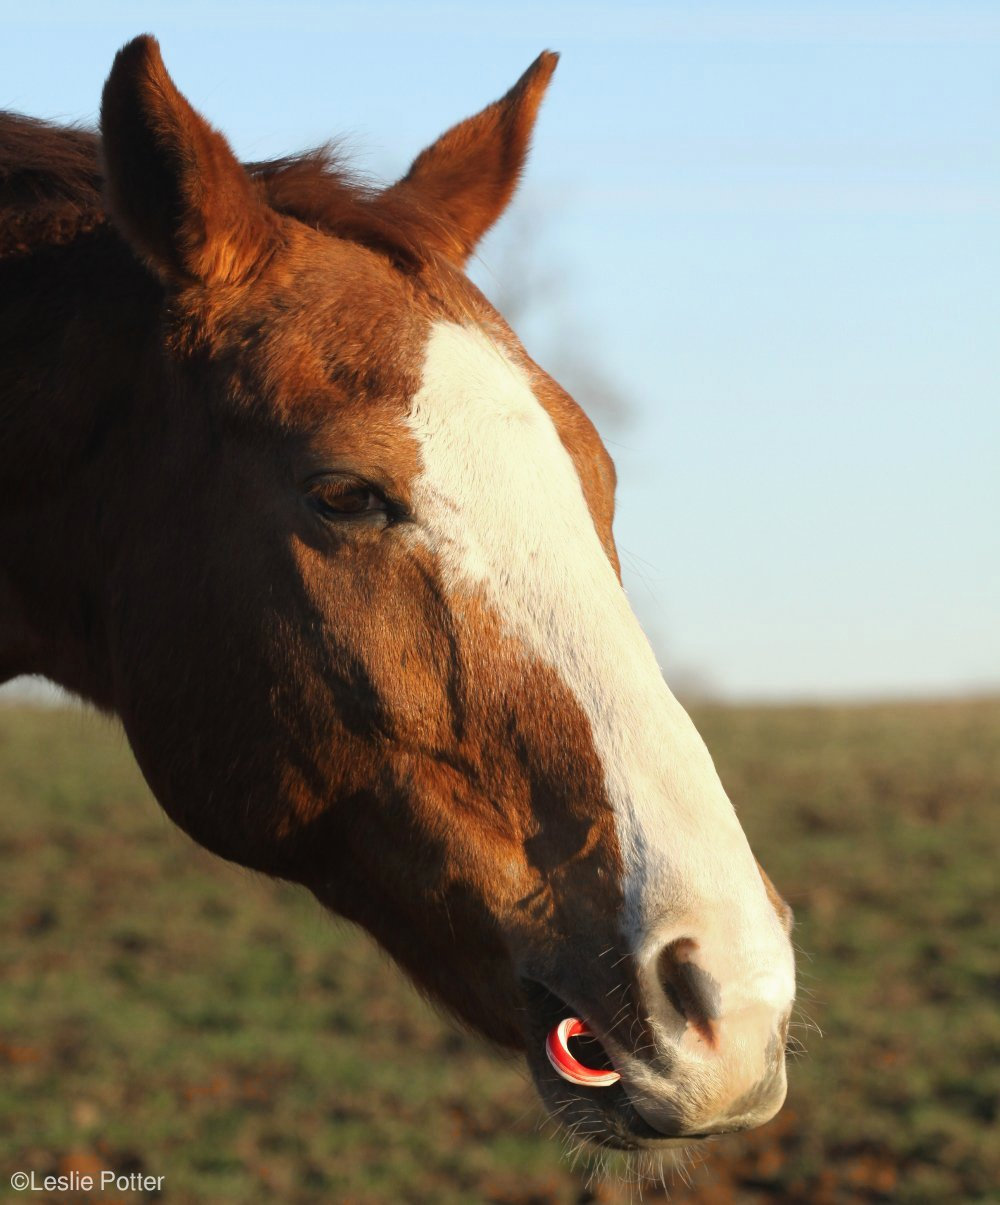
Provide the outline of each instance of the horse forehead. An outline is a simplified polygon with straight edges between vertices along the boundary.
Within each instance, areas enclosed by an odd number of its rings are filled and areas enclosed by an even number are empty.
[[[616,586],[612,567],[597,530],[576,461],[570,454],[553,417],[535,394],[536,376],[516,347],[507,346],[481,327],[440,320],[432,325],[425,347],[420,386],[413,398],[406,423],[420,450],[421,470],[413,489],[419,524],[448,582],[455,587],[478,583],[512,630],[546,659],[559,661],[541,628],[559,645],[564,634],[550,626],[558,615],[575,627],[588,607],[586,600]],[[562,592],[571,580],[584,597],[567,598]]]
[[[483,513],[483,491],[493,490],[490,508],[499,528],[505,518],[518,517],[524,522],[537,521],[531,502],[557,499],[579,519],[581,502],[587,511],[577,460],[568,450],[557,418],[543,401],[542,375],[528,366],[518,344],[481,326],[440,319],[431,322],[423,351],[418,387],[410,403],[407,424],[420,443],[424,454],[425,476],[456,496],[475,488],[477,497],[466,497],[470,511]],[[517,498],[504,492],[508,487],[531,486],[533,498]]]

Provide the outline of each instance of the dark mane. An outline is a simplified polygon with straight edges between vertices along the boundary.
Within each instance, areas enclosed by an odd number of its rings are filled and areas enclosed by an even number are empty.
[[[0,257],[26,252],[39,243],[62,244],[106,220],[101,199],[102,180],[98,163],[99,137],[92,131],[73,127],[63,128],[16,114],[0,112]]]
[[[78,127],[62,127],[14,113],[0,112],[0,257],[24,254],[41,244],[61,245],[106,222],[108,216],[104,201],[100,138],[96,131]],[[303,153],[244,165],[257,184],[261,199],[274,210],[332,235],[362,244],[385,254],[404,270],[415,271],[428,257],[422,235],[429,220],[410,199],[363,182],[348,170],[334,146],[329,145]]]
[[[338,237],[359,243],[385,253],[405,270],[416,270],[426,259],[428,254],[421,237],[431,218],[418,208],[414,200],[364,182],[347,168],[334,143],[302,153],[244,165],[258,183],[262,196],[272,209]]]

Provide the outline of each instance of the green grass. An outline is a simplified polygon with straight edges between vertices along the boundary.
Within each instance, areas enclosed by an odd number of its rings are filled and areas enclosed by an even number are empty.
[[[326,916],[306,894],[235,869],[206,855],[169,824],[151,800],[116,727],[84,712],[4,707],[0,716],[0,1193],[14,1170],[110,1167],[166,1176],[164,1201],[187,1202],[565,1202],[626,1200],[630,1192],[609,1182],[589,1189],[561,1160],[559,1143],[536,1131],[541,1115],[522,1070],[436,1016],[364,937]],[[997,883],[1000,787],[1000,702],[853,708],[703,708],[696,714],[756,852],[796,910],[804,1010],[824,1031],[796,1030],[808,1051],[791,1062],[789,1100],[779,1119],[750,1136],[714,1141],[690,1188],[678,1179],[672,1197],[679,1202],[966,1202],[1000,1200],[1000,912]]]

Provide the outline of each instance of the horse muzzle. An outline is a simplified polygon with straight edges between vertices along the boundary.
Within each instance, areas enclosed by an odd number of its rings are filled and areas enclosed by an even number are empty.
[[[537,982],[524,984],[530,1019],[526,1036],[529,1062],[542,1101],[557,1118],[598,1145],[630,1149],[675,1145],[718,1133],[751,1128],[770,1119],[782,1105],[786,1090],[784,1051],[788,1008],[777,1010],[769,1003],[748,1004],[730,1014],[708,1019],[688,1000],[689,1017],[672,1012],[674,1024],[653,1013],[648,1000],[602,1007],[599,998],[571,1002]]]

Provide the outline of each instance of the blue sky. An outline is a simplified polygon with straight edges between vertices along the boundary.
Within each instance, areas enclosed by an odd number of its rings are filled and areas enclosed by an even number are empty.
[[[543,366],[595,366],[629,407],[627,421],[597,415],[618,463],[621,486],[617,529],[629,591],[671,680],[739,698],[846,697],[953,693],[1000,688],[1000,11],[996,3],[717,4],[182,3],[34,3],[30,18],[5,16],[0,52],[0,106],[63,120],[95,120],[102,82],[117,46],[139,31],[155,32],[177,83],[248,159],[277,154],[347,133],[362,166],[381,176],[403,171],[415,152],[449,125],[501,94],[545,46],[563,52],[515,213],[485,246],[474,275],[490,292],[524,276],[523,338]]]

